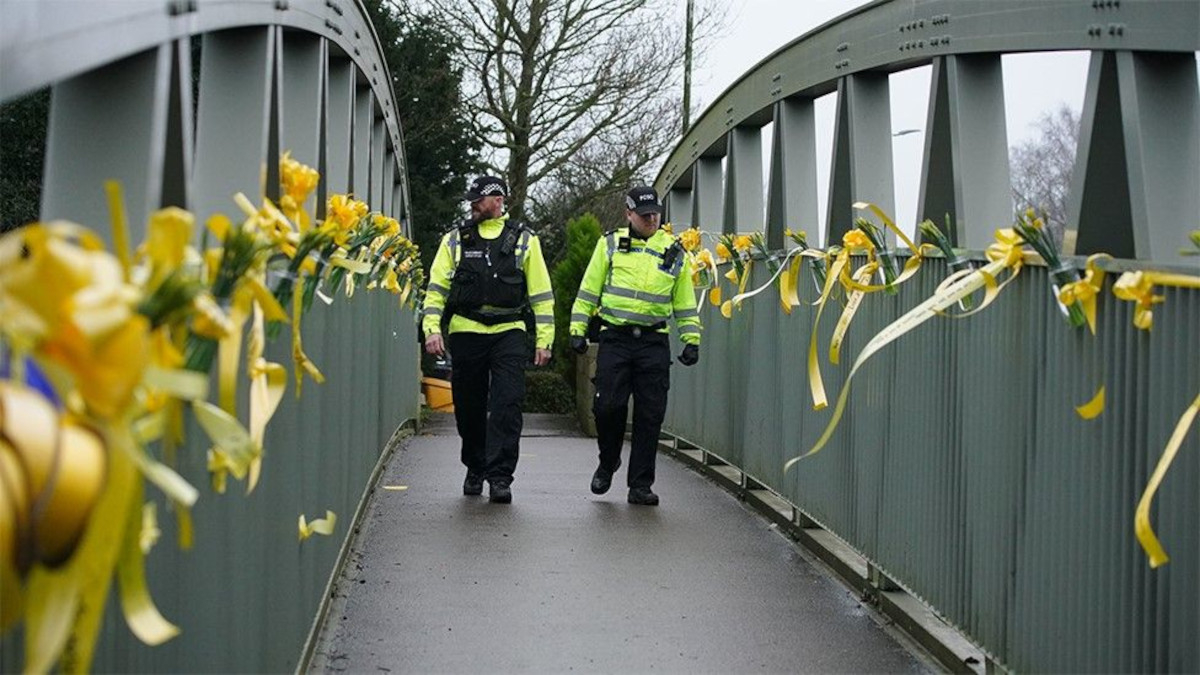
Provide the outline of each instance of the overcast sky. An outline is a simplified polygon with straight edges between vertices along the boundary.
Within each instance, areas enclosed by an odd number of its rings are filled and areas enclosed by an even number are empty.
[[[729,0],[728,27],[709,47],[705,60],[694,74],[693,96],[699,114],[741,75],[771,53],[802,34],[867,2],[863,0]],[[1010,146],[1037,135],[1033,124],[1044,114],[1064,104],[1081,111],[1089,55],[1083,51],[1063,53],[1010,55],[1003,57],[1008,139]],[[919,132],[893,138],[894,171],[896,187],[897,222],[910,232],[914,226],[931,68],[927,66],[891,76],[892,131],[919,128]],[[819,98],[815,107],[818,136],[818,197],[822,222],[825,217],[835,95]],[[769,137],[764,137],[764,154],[770,151]],[[698,0],[702,3],[723,0]]]

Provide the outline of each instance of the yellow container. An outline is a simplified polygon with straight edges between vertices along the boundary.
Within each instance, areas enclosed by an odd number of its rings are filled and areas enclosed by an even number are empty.
[[[454,412],[451,381],[429,377],[422,377],[422,385],[427,404],[433,411]]]

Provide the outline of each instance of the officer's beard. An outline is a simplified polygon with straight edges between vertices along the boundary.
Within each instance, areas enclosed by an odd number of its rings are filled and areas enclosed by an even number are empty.
[[[495,213],[490,211],[486,211],[481,208],[477,209],[473,207],[471,217],[472,222],[477,225],[487,220],[498,218],[501,214],[499,209],[494,209]]]

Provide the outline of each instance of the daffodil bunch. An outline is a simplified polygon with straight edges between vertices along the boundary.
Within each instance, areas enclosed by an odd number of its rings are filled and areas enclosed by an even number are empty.
[[[747,265],[751,258],[750,253],[752,241],[750,236],[738,234],[722,234],[717,245],[717,254],[721,262],[728,261],[732,262],[732,268],[725,275],[731,282],[738,284],[745,274]]]
[[[885,282],[887,293],[894,294],[898,292],[893,285],[899,275],[899,269],[892,250],[888,247],[886,239],[881,229],[869,220],[860,217],[855,219],[855,228],[863,234],[870,243],[870,247],[865,247],[879,264]]]
[[[357,276],[369,272],[373,266],[369,260],[371,253],[370,245],[378,239],[399,231],[399,225],[395,220],[378,213],[366,214],[356,222],[355,227],[348,232],[343,242],[338,241],[340,249],[334,252],[334,267],[328,276],[327,283],[330,295],[335,294],[348,272],[353,272],[356,276],[351,278],[346,290],[348,296],[353,294]]]
[[[953,247],[947,235],[928,218],[918,224],[918,229],[925,241],[933,243],[944,255],[948,268],[952,273],[964,269],[972,267],[972,263],[962,256],[962,251]],[[972,299],[968,296],[960,300],[960,306],[967,311],[973,307]],[[946,214],[947,228],[951,227],[948,214]]]
[[[372,217],[378,226],[382,228],[382,232],[372,240],[368,246],[369,255],[372,268],[366,274],[356,274],[357,281],[378,282],[386,263],[393,261],[397,253],[401,251],[408,240],[402,233],[402,227],[396,219],[376,213]]]
[[[209,372],[216,354],[219,341],[239,326],[233,326],[226,319],[236,292],[254,269],[263,268],[273,246],[247,221],[236,225],[224,214],[215,214],[206,221],[207,230],[219,240],[220,246],[206,251],[204,256],[208,271],[208,298],[202,301],[202,311],[194,317],[185,350],[185,369],[197,372]]]
[[[360,220],[369,213],[369,205],[344,194],[335,194],[328,198],[326,205],[326,219],[320,223],[320,228],[331,236],[332,241],[326,244],[317,256],[313,273],[306,277],[301,305],[303,313],[310,309],[314,299],[319,291],[320,284],[328,267],[335,259],[344,260],[346,256],[344,250]]]
[[[378,237],[371,247],[375,258],[374,265],[367,278],[367,289],[380,287],[400,296],[400,305],[416,300],[424,280],[424,273],[419,264],[419,248],[399,232],[399,224],[389,218],[395,224],[394,235]],[[414,289],[418,290],[418,294],[413,294]]]
[[[951,271],[956,271],[972,264],[962,256],[962,251],[953,247],[947,235],[930,219],[926,219],[918,224],[918,229],[923,239],[934,244],[943,254]],[[952,226],[947,213],[946,219],[948,229]]]
[[[766,263],[771,274],[773,275],[778,271],[779,263],[768,249],[764,236],[761,232],[756,232],[750,235],[751,244],[752,248],[762,256]]]
[[[813,280],[819,293],[824,287],[827,274],[827,268],[825,260],[819,257],[811,258]],[[787,228],[784,233],[795,245],[803,251],[811,249],[807,241],[807,233],[803,230],[794,230]]]
[[[1065,306],[1058,298],[1060,289],[1079,280],[1080,274],[1071,263],[1064,264],[1060,258],[1054,239],[1046,229],[1043,219],[1031,208],[1017,215],[1017,221],[1013,228],[1020,238],[1040,255],[1050,270],[1053,285],[1052,292],[1063,311],[1068,322],[1075,327],[1083,327],[1087,322],[1086,316],[1079,302],[1075,301]]]
[[[299,235],[299,239],[289,258],[285,257],[287,262],[285,269],[274,281],[272,292],[281,306],[287,308],[291,306],[296,284],[299,280],[314,278],[318,273],[318,263],[320,252],[333,243],[333,228],[321,227],[313,227]],[[269,336],[274,338],[283,323],[277,321],[271,323],[268,329]]]

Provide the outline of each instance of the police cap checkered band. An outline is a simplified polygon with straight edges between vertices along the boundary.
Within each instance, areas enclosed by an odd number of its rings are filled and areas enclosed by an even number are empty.
[[[481,176],[472,181],[463,197],[464,201],[473,202],[487,196],[496,196],[507,197],[507,186],[504,180],[500,178],[492,176]]]
[[[649,186],[640,186],[632,188],[627,194],[625,202],[628,209],[634,211],[640,215],[646,215],[652,213],[662,213],[662,205],[655,190]]]

